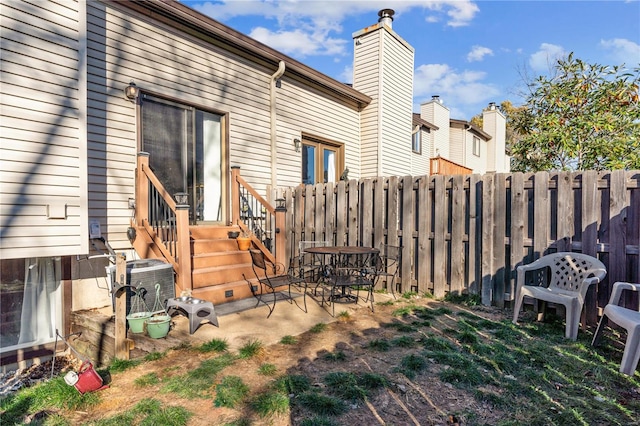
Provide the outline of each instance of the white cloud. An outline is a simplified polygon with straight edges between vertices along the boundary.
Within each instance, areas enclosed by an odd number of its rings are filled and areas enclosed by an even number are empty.
[[[623,39],[611,39],[607,40],[601,40],[599,46],[605,50],[615,63],[609,65],[620,65],[623,63],[630,67],[640,64],[640,45],[631,40]]]
[[[286,31],[279,31],[275,32],[263,27],[256,27],[250,32],[249,36],[275,49],[290,55],[301,57],[312,55],[346,55],[347,40],[332,38],[322,32],[315,32],[307,33],[302,30]]]
[[[482,82],[487,76],[485,72],[469,70],[460,71],[453,69],[448,64],[424,64],[416,68],[414,78],[414,98],[430,99],[434,95],[439,95],[443,101],[445,106],[456,105],[456,111],[479,110],[481,104],[485,104],[490,101],[495,101],[495,97],[500,95],[500,91],[494,85]]]
[[[529,64],[532,69],[537,72],[546,72],[550,71],[558,60],[564,58],[567,54],[563,47],[547,43],[542,43],[538,51],[530,56]]]
[[[489,48],[477,45],[472,47],[472,49],[467,55],[467,61],[469,62],[482,61],[486,55],[490,56],[494,55],[493,51]]]
[[[353,66],[351,65],[347,65],[340,74],[337,79],[342,82],[349,84],[353,84]]]
[[[396,18],[404,13],[412,13],[425,9],[430,11],[430,16],[426,18],[427,22],[446,21],[446,25],[456,27],[468,25],[479,11],[478,5],[469,0],[406,0],[390,2],[386,0],[362,1],[357,0],[331,1],[305,0],[252,0],[246,1],[222,0],[218,2],[188,2],[189,6],[219,21],[223,21],[240,16],[246,17],[256,16],[264,20],[277,20],[277,27],[267,30],[263,25],[252,30],[251,36],[274,48],[291,54],[312,55],[345,54],[344,49],[351,40],[351,32],[343,34],[342,22],[348,17],[369,14],[372,20],[377,19],[377,11],[391,6],[396,12]],[[344,37],[341,41],[331,34],[339,34]],[[287,40],[287,37],[299,37],[299,40]]]

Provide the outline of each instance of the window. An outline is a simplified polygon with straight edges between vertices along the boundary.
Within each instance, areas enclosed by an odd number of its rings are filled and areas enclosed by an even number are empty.
[[[412,135],[412,151],[415,153],[421,154],[421,130],[418,130],[417,132]]]
[[[57,257],[47,258],[9,259],[0,260],[0,301],[2,305],[2,321],[0,321],[0,330],[1,352],[53,342],[55,338],[55,330],[61,327],[62,319],[60,307],[62,306],[61,282],[62,272],[61,258]]]
[[[479,138],[474,136],[473,139],[473,155],[480,157],[480,140]]]
[[[344,160],[343,148],[342,145],[329,143],[311,138],[304,138],[302,146],[302,184],[309,184],[335,182],[338,180],[343,168]]]

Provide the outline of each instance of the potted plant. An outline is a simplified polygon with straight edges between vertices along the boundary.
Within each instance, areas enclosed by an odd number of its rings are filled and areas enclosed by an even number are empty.
[[[248,250],[251,246],[251,233],[248,231],[242,231],[241,235],[236,238],[236,240],[238,244],[238,248],[241,250]]]

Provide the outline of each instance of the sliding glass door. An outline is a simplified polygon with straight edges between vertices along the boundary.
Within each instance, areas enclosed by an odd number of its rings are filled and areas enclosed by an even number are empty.
[[[224,181],[223,167],[222,116],[190,106],[150,96],[145,94],[142,98],[141,108],[142,112],[142,149],[150,154],[149,162],[153,171],[170,194],[187,193],[190,207],[190,219],[192,223],[224,221],[223,190]]]

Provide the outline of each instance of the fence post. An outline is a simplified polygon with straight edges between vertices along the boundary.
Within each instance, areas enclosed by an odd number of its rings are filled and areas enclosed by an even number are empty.
[[[176,206],[176,216],[177,238],[178,243],[177,250],[177,261],[179,266],[177,282],[182,291],[187,290],[192,290],[191,267],[191,249],[189,229],[189,205],[183,205],[181,204]]]
[[[149,153],[145,152],[139,152],[137,156],[136,182],[135,201],[135,215],[136,225],[141,226],[143,225],[143,221],[148,220],[149,184],[144,169],[149,167]]]
[[[232,206],[231,215],[232,213],[231,222],[232,224],[237,225],[239,221],[240,217],[240,197],[238,181],[237,179],[240,175],[240,166],[231,166],[231,208]]]
[[[287,239],[286,226],[286,213],[287,211],[285,198],[276,198],[275,219],[275,253],[276,263],[279,263],[285,266],[285,270],[288,270],[288,260],[286,254],[286,243]]]

